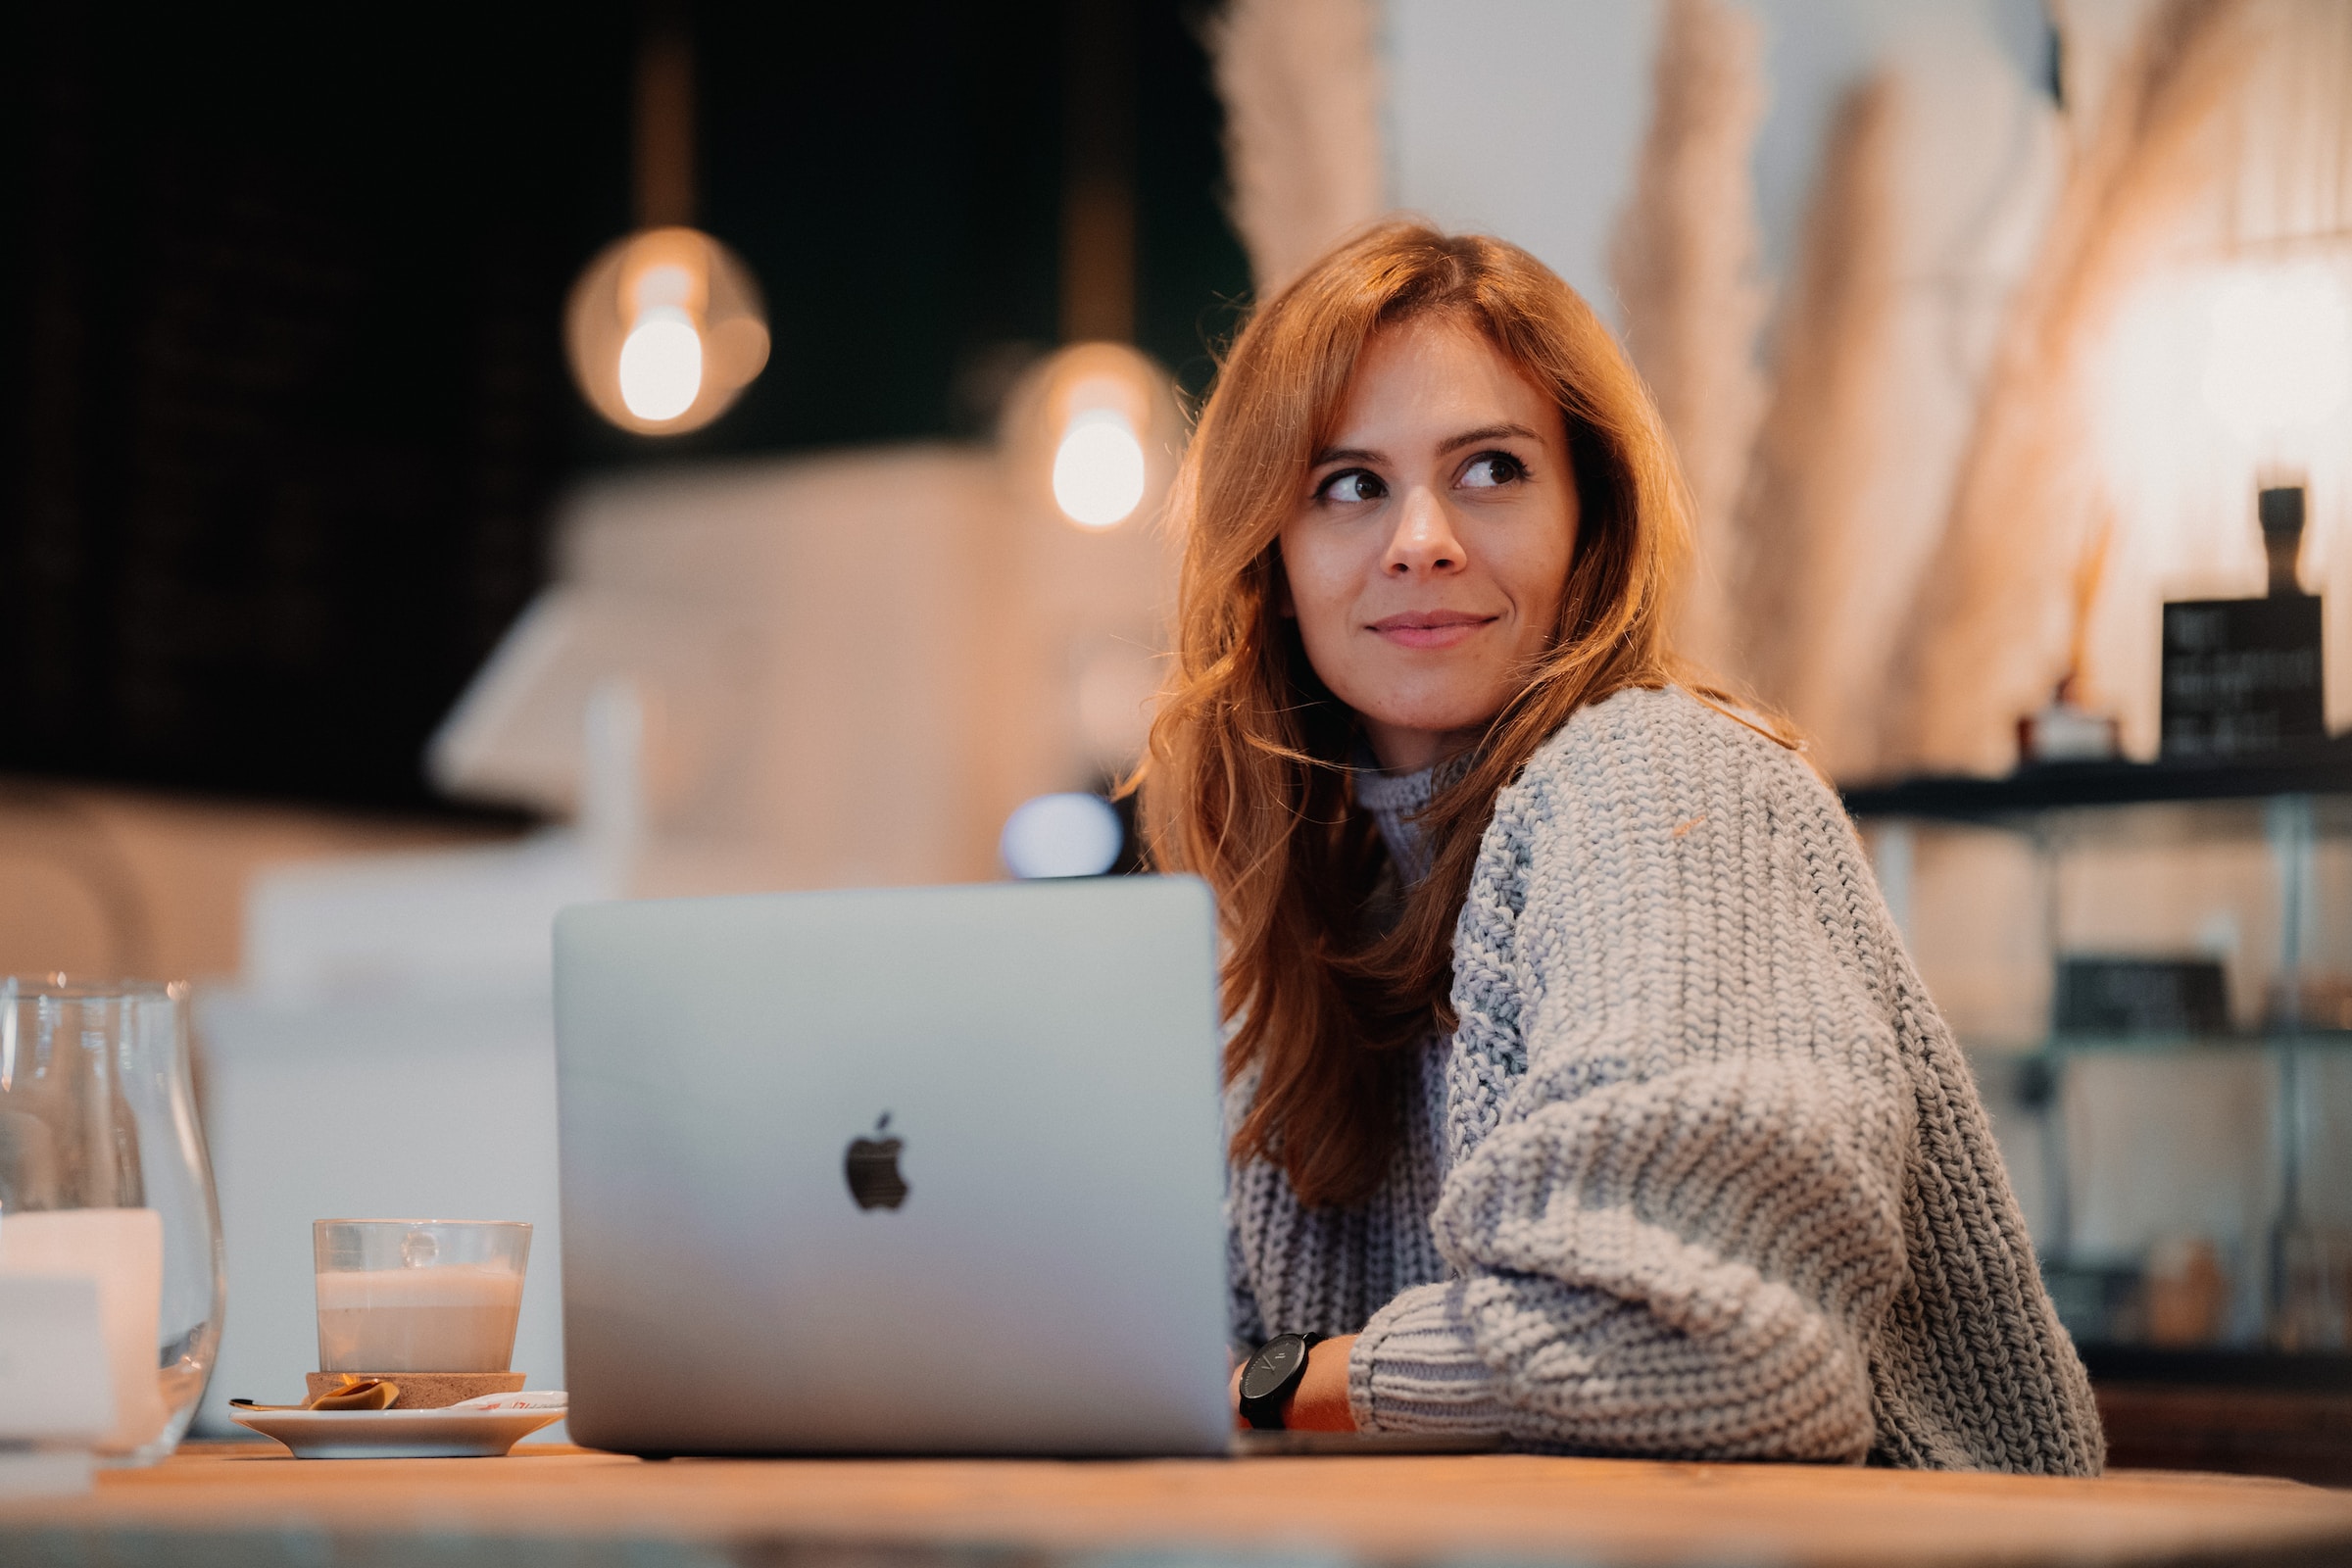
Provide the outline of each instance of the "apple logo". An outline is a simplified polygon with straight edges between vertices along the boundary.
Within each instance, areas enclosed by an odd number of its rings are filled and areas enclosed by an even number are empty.
[[[901,1207],[910,1190],[897,1166],[904,1140],[897,1137],[881,1137],[890,1124],[890,1112],[886,1110],[877,1121],[874,1137],[858,1137],[849,1145],[845,1161],[845,1175],[852,1196],[860,1209]]]

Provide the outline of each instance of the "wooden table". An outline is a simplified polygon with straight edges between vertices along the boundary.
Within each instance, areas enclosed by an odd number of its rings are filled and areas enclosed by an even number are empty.
[[[196,1446],[153,1470],[106,1473],[91,1496],[0,1503],[0,1563],[116,1568],[323,1568],[331,1564],[620,1568],[1345,1568],[1345,1564],[1737,1564],[2321,1563],[2352,1561],[2352,1494],[2278,1480],[2132,1471],[2090,1482],[1851,1469],[1489,1456],[1147,1461],[644,1461],[549,1446],[499,1460],[295,1461],[271,1445]]]

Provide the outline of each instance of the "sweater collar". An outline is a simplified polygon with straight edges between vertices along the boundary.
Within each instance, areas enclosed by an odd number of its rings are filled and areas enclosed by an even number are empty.
[[[1419,819],[1436,796],[1463,776],[1474,761],[1475,753],[1464,753],[1410,772],[1394,773],[1381,771],[1367,750],[1359,750],[1357,770],[1353,775],[1354,803],[1374,818],[1405,887],[1418,883],[1428,870],[1428,846]]]

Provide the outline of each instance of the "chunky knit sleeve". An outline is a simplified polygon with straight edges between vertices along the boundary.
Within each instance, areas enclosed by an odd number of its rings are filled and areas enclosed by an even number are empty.
[[[1598,1450],[1728,1458],[1861,1459],[1874,1446],[1872,1340],[1907,1279],[1904,1198],[1917,1133],[1899,1049],[1884,911],[1841,809],[1799,760],[1676,693],[1638,692],[1583,711],[1499,798],[1456,935],[1454,1003],[1459,1016],[1446,1101],[1452,1163],[1432,1225],[1454,1278],[1404,1293],[1373,1316],[1350,1357],[1351,1401],[1365,1429],[1498,1428],[1527,1443]]]

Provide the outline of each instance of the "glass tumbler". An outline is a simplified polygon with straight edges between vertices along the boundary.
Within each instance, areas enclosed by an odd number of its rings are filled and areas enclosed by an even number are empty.
[[[503,1373],[509,1370],[528,1258],[532,1226],[524,1222],[330,1219],[314,1222],[319,1371],[361,1373]]]
[[[95,1278],[117,1409],[115,1424],[98,1446],[102,1456],[118,1464],[149,1464],[172,1452],[192,1418],[217,1356],[224,1294],[220,1229],[212,1173],[193,1096],[185,985],[130,981],[0,976],[0,1270]]]

